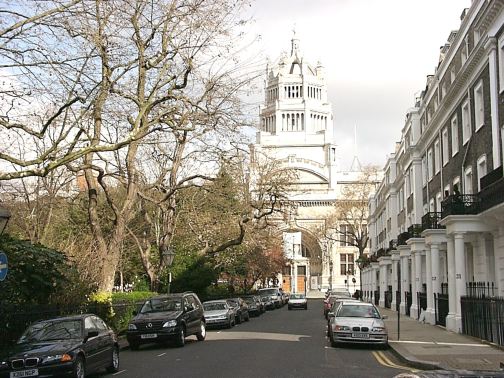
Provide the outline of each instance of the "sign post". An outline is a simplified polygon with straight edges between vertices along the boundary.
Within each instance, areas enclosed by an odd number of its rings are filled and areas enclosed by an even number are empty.
[[[6,253],[0,252],[0,281],[2,281],[6,278],[8,271],[8,261]]]
[[[397,273],[398,285],[398,292],[400,296],[398,299],[396,296],[396,304],[398,300],[400,304],[401,292],[401,265],[399,262],[398,267]],[[401,306],[397,307],[397,319],[398,317],[397,329],[398,335],[397,340],[400,340],[400,307]],[[396,295],[397,297],[397,292]]]

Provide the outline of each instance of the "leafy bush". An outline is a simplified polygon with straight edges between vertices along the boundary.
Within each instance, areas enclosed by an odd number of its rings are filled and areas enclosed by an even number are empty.
[[[128,324],[133,317],[133,312],[138,309],[141,304],[147,299],[157,294],[157,293],[144,291],[146,292],[113,293],[101,292],[93,294],[90,298],[92,302],[89,308],[97,315],[103,318],[107,323],[111,327],[118,333],[123,333],[127,328]]]

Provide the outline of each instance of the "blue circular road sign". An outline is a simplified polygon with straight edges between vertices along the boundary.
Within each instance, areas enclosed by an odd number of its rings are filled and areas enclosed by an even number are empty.
[[[8,271],[8,261],[6,253],[0,252],[0,281],[2,281],[6,278]]]

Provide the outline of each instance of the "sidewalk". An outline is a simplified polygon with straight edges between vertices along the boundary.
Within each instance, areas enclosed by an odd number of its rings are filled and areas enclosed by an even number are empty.
[[[401,358],[414,366],[425,369],[456,369],[479,370],[500,370],[500,362],[504,363],[504,351],[480,340],[472,337],[448,331],[441,327],[421,323],[404,315],[400,316],[400,340],[397,340],[397,312],[379,307],[380,312],[388,317],[385,322],[389,332],[389,343],[392,350]]]

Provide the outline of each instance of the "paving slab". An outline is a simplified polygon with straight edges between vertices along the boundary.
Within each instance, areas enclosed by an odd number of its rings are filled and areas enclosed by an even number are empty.
[[[389,332],[389,341],[392,351],[402,359],[415,366],[424,369],[456,369],[479,370],[496,371],[500,370],[500,364],[504,362],[504,350],[481,340],[468,336],[448,331],[444,327],[427,324],[403,315],[400,316],[400,336],[398,340],[397,312],[388,309],[380,308],[380,312],[388,317],[385,322]]]

